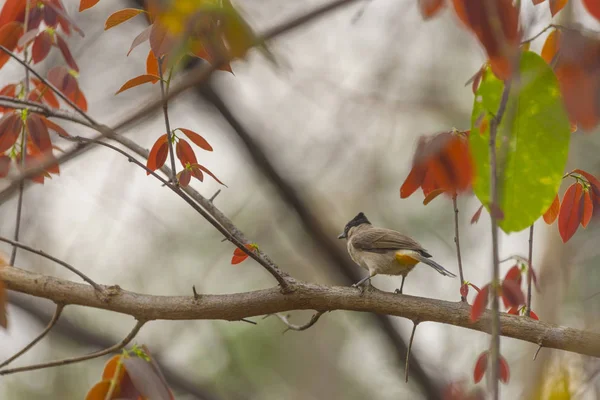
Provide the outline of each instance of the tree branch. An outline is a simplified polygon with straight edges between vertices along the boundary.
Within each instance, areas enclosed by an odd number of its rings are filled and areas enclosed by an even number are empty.
[[[29,371],[71,364],[88,360],[106,355],[121,349],[130,343],[135,337],[142,327],[147,321],[138,319],[137,323],[132,330],[121,342],[114,345],[103,350],[82,356],[63,359],[50,362],[31,365],[22,367],[0,370],[0,375],[6,375],[20,372]]]
[[[459,220],[458,216],[459,212],[457,201],[457,196],[455,193],[452,198],[453,204],[454,213],[455,231],[455,236],[454,241],[455,241],[459,272],[460,280],[460,285],[461,289],[465,281],[464,278],[460,245],[459,226]],[[461,294],[461,301],[466,303],[467,301],[466,297]]]
[[[287,328],[283,333],[287,332],[289,330],[299,331],[303,331],[308,329],[314,325],[320,318],[324,313],[323,311],[320,311],[314,314],[313,314],[309,321],[305,324],[301,325],[292,324],[289,320],[287,316],[277,313],[273,315],[277,316],[287,327]]]
[[[338,310],[369,312],[392,315],[422,322],[430,321],[452,325],[483,332],[489,332],[492,313],[487,310],[475,324],[470,321],[470,309],[461,302],[451,302],[383,292],[373,288],[362,295],[354,288],[336,286],[332,287],[298,282],[294,284],[294,291],[288,294],[282,294],[278,287],[250,292],[218,295],[203,294],[198,301],[192,296],[155,296],[126,291],[117,286],[103,286],[111,295],[109,301],[103,301],[96,296],[94,289],[87,285],[30,272],[14,267],[7,266],[0,269],[0,277],[8,289],[68,305],[78,305],[127,314],[144,321],[157,320],[239,320],[243,318],[296,310],[314,310],[323,312]],[[501,313],[501,335],[537,344],[547,348],[559,349],[600,358],[600,334],[561,326],[518,316]]]

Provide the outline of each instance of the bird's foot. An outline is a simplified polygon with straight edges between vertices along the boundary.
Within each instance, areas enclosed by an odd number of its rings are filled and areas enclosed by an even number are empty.
[[[402,294],[402,290],[400,289],[395,289],[394,293],[397,294]]]

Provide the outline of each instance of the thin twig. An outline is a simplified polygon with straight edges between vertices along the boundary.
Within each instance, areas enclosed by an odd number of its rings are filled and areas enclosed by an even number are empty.
[[[24,354],[29,350],[49,333],[57,322],[65,306],[61,304],[57,304],[55,311],[50,321],[44,330],[34,339],[22,349],[18,352],[0,364],[0,369],[6,366]]]
[[[15,241],[19,241],[24,193],[24,181],[22,181],[19,186],[15,228],[13,238]],[[23,124],[21,138],[21,161],[20,159],[21,168],[24,169],[27,155],[27,128],[26,124]],[[25,69],[24,96],[25,100],[29,97],[30,87],[30,82],[29,69],[26,65]],[[25,5],[25,11],[23,32],[28,33],[28,26],[30,10],[30,3],[28,0]],[[13,246],[9,263],[14,266],[17,254],[17,247]],[[28,44],[25,44],[23,52],[24,56],[25,64],[28,64],[27,60],[28,56]]]
[[[243,318],[241,319],[240,320],[240,321],[252,324],[252,325],[256,325],[258,324],[254,321],[244,318]]]
[[[527,292],[526,311],[525,315],[529,317],[531,310],[532,288],[532,273],[531,269],[532,267],[533,247],[534,225],[533,223],[530,228],[529,241],[528,263],[527,270]]]
[[[37,250],[29,246],[13,240],[0,236],[0,241],[10,244],[15,247],[17,247],[35,254],[39,255],[52,261],[66,268],[72,272],[77,275],[92,286],[95,290],[99,292],[103,292],[103,289],[89,277],[74,267],[67,263],[59,259],[48,254],[41,250]]]
[[[131,332],[120,342],[106,349],[82,356],[63,359],[50,362],[31,365],[22,367],[0,370],[0,375],[6,375],[21,372],[30,371],[65,365],[81,362],[100,357],[122,349],[132,341],[142,327],[147,321],[143,320],[138,320]]]
[[[537,350],[536,351],[533,357],[533,361],[535,361],[539,353],[542,348],[543,347],[541,343],[540,343]]]
[[[170,178],[173,184],[177,184],[176,171],[175,161],[175,157],[173,149],[172,134],[170,127],[170,123],[168,113],[168,102],[167,98],[168,94],[168,87],[166,91],[165,89],[163,69],[163,65],[164,57],[162,56],[158,58],[158,66],[160,81],[161,96],[163,103],[162,107],[164,116],[165,126],[167,131],[167,135],[169,152],[172,174]]]
[[[456,247],[457,256],[459,273],[460,277],[460,285],[461,289],[465,281],[463,273],[461,253],[460,245],[459,226],[459,220],[458,216],[459,212],[457,201],[457,194],[454,194],[452,198],[453,202],[454,213],[455,231],[455,236],[454,240]],[[461,294],[461,301],[465,302],[467,301],[466,297]]]
[[[409,371],[409,363],[412,346],[417,326],[418,326],[418,322],[413,321],[413,327],[408,345],[407,355],[406,355],[405,376],[405,382],[408,383]]]
[[[324,313],[324,311],[319,311],[311,316],[310,320],[306,323],[302,325],[298,325],[292,324],[289,320],[287,316],[277,313],[273,315],[277,316],[287,327],[283,334],[290,330],[299,331],[303,331],[308,329],[314,325]]]

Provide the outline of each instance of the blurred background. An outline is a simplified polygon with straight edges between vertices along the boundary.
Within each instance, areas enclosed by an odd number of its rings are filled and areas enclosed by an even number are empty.
[[[363,211],[374,224],[409,233],[450,270],[457,272],[452,201],[442,196],[423,207],[421,191],[401,201],[398,190],[407,175],[418,136],[453,129],[468,130],[473,97],[468,81],[486,59],[476,40],[459,25],[451,7],[424,23],[415,0],[373,0],[342,8],[273,41],[270,46],[283,67],[275,69],[260,53],[252,51],[247,60],[232,63],[235,75],[217,71],[211,84],[248,132],[262,146],[274,167],[295,189],[332,239],[357,212]],[[397,345],[371,314],[338,311],[325,314],[315,326],[303,332],[288,331],[278,318],[250,318],[259,324],[221,321],[154,321],[145,326],[134,341],[148,346],[170,378],[177,399],[413,399],[429,397],[425,384],[438,387],[464,380],[467,388],[474,387],[472,373],[477,356],[489,346],[488,334],[430,322],[419,324],[412,351],[426,378],[404,381],[404,360]],[[236,293],[275,286],[274,281],[253,259],[236,266],[230,264],[234,247],[180,199],[120,155],[105,148],[97,148],[61,167],[61,176],[29,188],[25,194],[21,241],[70,263],[101,284],[117,284],[126,290],[159,295],[191,295],[193,284],[200,293]],[[209,178],[191,184],[207,198],[222,189],[214,204],[283,269],[298,279],[328,285],[348,285],[340,268],[325,259],[293,210],[253,161],[232,127],[193,89],[170,103],[171,126],[193,129],[207,139],[215,151],[197,153],[199,162],[214,172],[228,187],[223,187]],[[138,6],[134,1],[104,0],[84,13],[77,13],[79,0],[62,0],[71,15],[87,36],[71,36],[68,43],[80,68],[79,84],[87,97],[91,116],[111,126],[157,95],[158,85],[145,85],[114,95],[125,81],[143,73],[149,44],[142,44],[126,57],[131,41],[147,25],[141,16],[104,33],[104,21],[114,10]],[[541,218],[535,225],[534,264],[542,292],[534,292],[532,308],[542,320],[581,329],[599,330],[600,290],[598,226],[593,222],[563,246],[555,225],[547,227]],[[599,361],[578,355],[542,349],[535,363],[532,358],[538,346],[502,337],[501,350],[511,369],[511,383],[501,386],[502,399],[550,397],[550,387],[568,381],[574,399],[600,399]],[[13,366],[83,354],[122,340],[136,322],[129,316],[67,305],[58,328]],[[0,399],[80,399],[99,378],[107,357],[78,364],[0,377]],[[480,204],[474,196],[459,197],[461,240],[465,278],[479,286],[489,281],[491,268],[490,222],[485,210],[477,225],[469,222]],[[6,359],[34,338],[44,327],[54,310],[53,303],[10,293],[9,330],[0,332],[0,360]],[[326,3],[325,0],[239,0],[234,3],[258,32]],[[427,268],[416,268],[405,282],[404,294],[459,302],[459,281],[448,279]],[[574,133],[569,166],[600,174],[598,162],[599,136]],[[162,114],[156,113],[123,134],[148,149],[165,130]],[[20,251],[15,266],[62,278],[79,280],[48,260]],[[552,21],[548,8],[523,2],[526,39],[536,34]],[[572,0],[558,18],[560,24],[578,23],[599,31],[600,27],[586,15],[579,0]],[[528,231],[501,237],[500,258],[516,254],[527,257]],[[0,235],[13,237],[16,197],[0,209]],[[0,87],[22,78],[23,69],[11,62],[2,69]],[[413,323],[396,317],[387,320],[406,344]],[[401,277],[377,276],[371,282],[381,290],[392,291],[400,285]],[[53,50],[47,60],[35,68],[41,72],[64,62],[58,50]],[[309,320],[311,312],[290,312],[290,322],[301,324]],[[71,134],[92,136],[89,130],[60,121]],[[530,48],[539,52],[545,38],[543,34]],[[501,264],[503,275],[513,264]],[[8,255],[10,246],[0,247]]]

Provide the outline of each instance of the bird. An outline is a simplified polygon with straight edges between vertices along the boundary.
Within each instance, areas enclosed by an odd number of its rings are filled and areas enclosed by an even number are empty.
[[[346,224],[343,233],[339,234],[338,239],[346,239],[348,252],[353,261],[361,267],[369,271],[369,275],[351,286],[359,287],[376,275],[402,275],[402,281],[400,289],[394,292],[402,294],[403,287],[406,277],[418,263],[423,263],[431,267],[444,276],[455,277],[457,276],[431,259],[433,257],[419,243],[408,236],[394,230],[373,226],[363,212],[359,212],[355,217]]]

